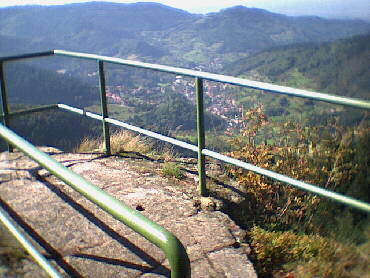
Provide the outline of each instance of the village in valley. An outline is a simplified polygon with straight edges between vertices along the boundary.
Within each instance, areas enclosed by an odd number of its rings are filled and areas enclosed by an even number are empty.
[[[151,82],[157,85],[144,86],[126,85],[120,84],[110,85],[106,84],[106,90],[107,102],[116,106],[114,114],[118,115],[119,107],[122,107],[122,112],[134,109],[137,111],[163,103],[168,92],[181,94],[191,103],[195,104],[196,100],[195,85],[195,80],[179,75],[162,80]],[[241,125],[240,115],[244,112],[242,106],[238,104],[231,92],[236,88],[231,85],[223,83],[209,81],[205,80],[203,83],[204,89],[204,102],[205,110],[221,118],[226,124],[225,134],[230,134]],[[216,63],[212,63],[206,68],[199,66],[192,69],[200,71],[211,70],[215,70],[219,69],[220,65]],[[98,72],[86,73],[88,79],[96,79]],[[64,69],[60,69],[55,72],[64,75],[68,71]]]
[[[158,83],[158,87],[145,88],[140,86],[135,88],[130,88],[123,85],[117,86],[107,86],[106,96],[109,103],[120,105],[127,107],[135,107],[141,104],[148,104],[155,105],[161,103],[162,96],[164,96],[167,89],[177,93],[183,94],[191,103],[195,103],[195,84],[193,80],[185,78],[181,76],[176,76],[171,83]],[[226,93],[232,86],[227,84],[214,82],[204,81],[204,95],[206,106],[206,110],[218,116],[226,121],[229,127],[234,127],[239,124],[238,115],[240,115],[242,109],[238,107],[236,101]]]

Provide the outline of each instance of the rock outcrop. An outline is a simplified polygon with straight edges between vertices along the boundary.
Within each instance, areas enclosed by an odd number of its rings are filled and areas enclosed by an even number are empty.
[[[23,228],[32,232],[33,239],[38,241],[40,251],[48,257],[66,277],[169,277],[170,268],[162,251],[158,248],[98,208],[78,193],[19,152],[0,154],[0,193],[2,206],[23,220]],[[171,179],[165,178],[156,173],[155,167],[161,167],[155,163],[145,165],[135,165],[135,161],[114,156],[104,157],[97,154],[67,154],[51,148],[41,148],[53,156],[52,157],[126,204],[140,211],[147,217],[168,229],[178,237],[186,248],[191,261],[192,277],[234,277],[251,278],[257,276],[247,256],[248,246],[242,243],[243,232],[228,216],[221,212],[201,209],[189,192],[189,188],[184,188]],[[29,269],[26,277],[41,277],[45,275],[37,267],[25,266]],[[193,181],[194,191],[197,186]]]

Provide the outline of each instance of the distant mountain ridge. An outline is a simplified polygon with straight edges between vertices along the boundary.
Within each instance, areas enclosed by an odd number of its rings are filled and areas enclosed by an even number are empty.
[[[194,64],[208,66],[213,63],[223,65],[243,57],[271,47],[301,42],[318,42],[338,39],[370,31],[370,24],[359,20],[330,20],[314,17],[290,17],[258,9],[254,9],[238,6],[205,15],[192,14],[185,11],[154,3],[121,4],[102,2],[90,2],[57,6],[30,6],[0,8],[0,30],[1,42],[6,48],[0,46],[1,55],[16,54],[26,48],[31,52],[40,50],[56,48],[95,53],[126,58],[134,56],[141,60],[189,67]],[[15,39],[26,42],[21,46],[14,42]]]
[[[370,35],[352,36],[370,32],[370,24],[359,20],[329,20],[316,17],[290,17],[258,9],[251,9],[239,6],[206,15],[198,15],[152,3],[124,4],[102,3],[79,4],[47,7],[41,6],[28,6],[0,9],[0,56],[54,49],[62,49],[106,55],[202,70],[230,75],[244,75],[250,78],[301,88],[312,89],[334,94],[354,97],[369,98],[369,69],[368,64]],[[10,102],[18,104],[44,104],[61,102],[87,108],[99,102],[98,91],[97,64],[93,61],[85,61],[63,57],[54,57],[34,60],[19,64],[6,63],[6,75]],[[132,123],[141,126],[154,125],[172,129],[181,126],[185,130],[193,130],[194,123],[193,103],[181,95],[181,91],[173,87],[175,77],[137,69],[106,65],[107,85],[113,88],[119,86],[122,97],[131,98],[133,105],[119,107]],[[326,108],[313,106],[313,102],[255,93],[242,89],[219,92],[229,97],[234,95],[237,106],[247,108],[263,102],[268,116],[280,117],[320,113]],[[224,125],[224,121],[210,114],[206,122],[214,122],[212,128]],[[142,90],[151,93],[138,95],[131,93],[139,87],[160,89],[156,95],[154,90]],[[354,122],[363,116],[354,114],[349,121]],[[130,119],[133,110],[138,117]],[[25,122],[23,126],[28,131],[29,124]],[[164,101],[162,87],[167,97]],[[156,100],[150,104],[150,97]],[[220,106],[227,106],[220,100]],[[168,117],[174,113],[177,117]]]
[[[208,15],[201,24],[207,28],[201,28],[203,40],[213,43],[224,41],[224,47],[222,50],[226,52],[237,51],[242,52],[246,50],[259,50],[276,45],[284,45],[301,42],[309,42],[335,40],[339,38],[353,35],[353,32],[357,27],[360,32],[369,30],[367,24],[361,21],[329,20],[317,17],[306,16],[304,17],[291,17],[279,14],[269,12],[265,10],[240,6],[232,7],[221,12]]]
[[[280,47],[261,52],[254,56],[242,59],[225,67],[225,72],[234,76],[242,75],[250,78],[264,80],[290,86],[315,90],[319,90],[327,93],[352,97],[360,97],[366,99],[370,99],[370,70],[369,66],[370,48],[370,33],[328,43],[316,44],[304,44]]]
[[[169,28],[180,22],[186,21],[194,16],[185,12],[161,5],[152,3],[144,4],[140,3],[136,4],[120,4],[97,2],[82,4],[75,4],[59,6],[29,6],[0,9],[0,34],[28,40],[30,44],[37,42],[46,42],[50,44],[49,48],[55,48],[54,45],[62,45],[66,48],[80,51],[104,53],[112,56],[115,45],[132,40],[141,41],[137,32],[148,30],[161,30]]]

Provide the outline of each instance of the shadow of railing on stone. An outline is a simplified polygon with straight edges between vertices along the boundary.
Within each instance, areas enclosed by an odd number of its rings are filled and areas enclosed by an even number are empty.
[[[115,231],[102,221],[98,218],[90,211],[86,208],[76,202],[72,198],[62,191],[55,185],[48,181],[41,175],[36,175],[36,179],[43,183],[46,187],[54,193],[62,200],[73,208],[77,212],[82,215],[94,225],[113,239],[129,250],[148,264],[152,266],[151,271],[161,266],[161,262],[159,262],[154,258],[148,254],[143,250]],[[134,269],[138,268],[136,264],[122,261],[120,261],[125,267]],[[44,168],[38,167],[31,170],[34,174]],[[107,263],[112,262],[112,260],[108,258],[105,258]],[[165,268],[170,277],[170,269]],[[149,271],[145,268],[145,272]],[[78,254],[74,254],[75,256]]]
[[[49,244],[33,227],[23,220],[21,216],[14,211],[5,201],[0,198],[0,205],[25,232],[35,241],[48,253],[49,257],[53,259],[70,277],[79,278],[83,278],[79,272],[64,259],[62,254],[56,249]]]

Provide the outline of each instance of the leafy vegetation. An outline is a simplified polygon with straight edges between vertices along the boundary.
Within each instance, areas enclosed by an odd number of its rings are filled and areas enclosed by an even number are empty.
[[[367,277],[370,260],[369,246],[370,241],[364,243],[359,246],[351,245],[347,245],[316,235],[308,235],[298,234],[291,231],[277,232],[271,232],[256,226],[251,229],[249,234],[252,239],[251,244],[253,252],[252,255],[256,262],[256,266],[260,277],[271,277],[271,273],[274,277],[283,277],[287,278],[300,277],[320,277],[324,278]]]
[[[248,201],[240,206],[241,210],[234,213],[240,224],[246,227],[253,227],[249,235],[254,257],[259,273],[263,277],[363,277],[369,272],[366,266],[370,259],[369,254],[362,254],[361,247],[369,244],[368,226],[369,216],[359,212],[336,204],[331,201],[320,198],[289,186],[239,168],[230,167],[229,172],[248,196]],[[298,122],[287,121],[284,125],[269,120],[260,106],[246,111],[241,119],[242,123],[235,131],[235,136],[231,141],[235,151],[229,152],[231,156],[294,178],[369,202],[370,201],[368,171],[369,156],[362,151],[368,143],[370,138],[369,120],[364,120],[359,127],[342,127],[334,121],[308,129],[302,128]],[[273,131],[273,135],[268,131]]]
[[[175,178],[179,180],[183,179],[185,177],[182,170],[181,169],[178,164],[171,162],[165,162],[162,168],[163,175],[167,177],[171,177]]]
[[[225,71],[251,79],[304,89],[356,98],[369,99],[369,81],[370,71],[366,61],[370,51],[369,43],[370,35],[363,35],[334,42],[321,44],[305,44],[278,48],[265,51],[247,59],[242,59],[226,67]],[[362,111],[322,103],[315,101],[276,95],[253,90],[235,89],[231,93],[239,105],[246,109],[253,108],[255,104],[263,105],[267,115],[275,120],[282,122],[299,118],[309,126],[324,125],[328,118],[338,117],[342,125],[354,125],[360,122],[363,117]]]

